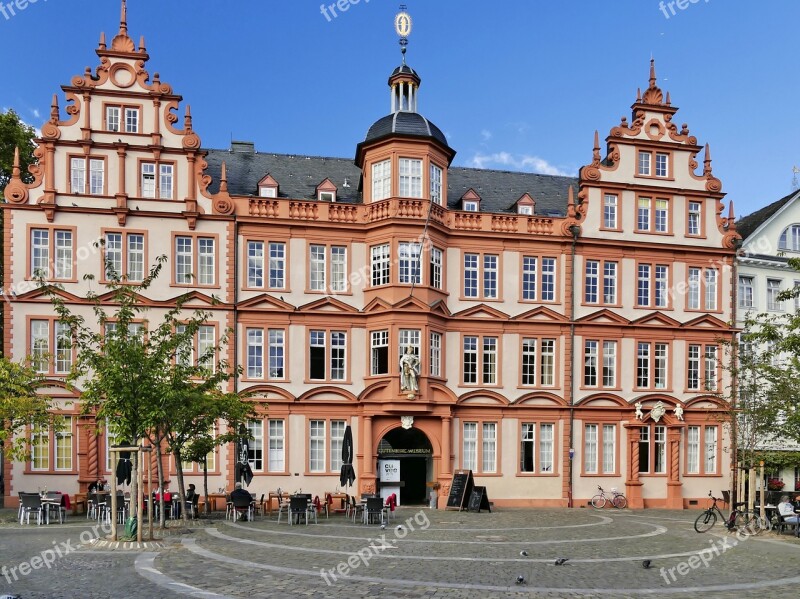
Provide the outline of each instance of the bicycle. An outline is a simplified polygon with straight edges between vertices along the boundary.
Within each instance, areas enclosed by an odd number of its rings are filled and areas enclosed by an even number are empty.
[[[698,516],[694,523],[694,529],[699,533],[703,533],[713,528],[717,521],[718,517],[723,521],[728,531],[735,531],[747,535],[757,535],[764,530],[768,530],[772,527],[768,520],[746,510],[739,510],[740,507],[747,504],[743,502],[738,502],[733,505],[730,515],[726,518],[717,505],[718,498],[714,497],[710,491],[709,496],[712,500],[712,504]]]
[[[624,509],[627,505],[627,500],[623,493],[618,492],[615,488],[610,489],[613,497],[609,498],[601,486],[598,486],[599,493],[592,497],[591,504],[595,509],[600,509],[604,508],[607,502],[610,501],[612,506],[618,509]]]

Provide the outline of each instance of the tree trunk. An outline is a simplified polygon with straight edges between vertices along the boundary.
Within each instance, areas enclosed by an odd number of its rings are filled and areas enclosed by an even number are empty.
[[[159,527],[164,530],[165,526],[165,516],[164,509],[165,505],[164,494],[164,476],[162,458],[162,452],[159,433],[155,436],[159,442],[155,444],[156,452],[156,462],[157,470],[158,488],[160,489],[159,498]]]
[[[138,521],[139,506],[142,500],[140,496],[140,490],[138,486],[138,470],[140,466],[140,452],[136,451],[132,452],[131,459],[132,466],[131,475],[130,502],[130,517],[133,517],[137,519],[137,526],[141,527],[143,523]],[[134,439],[133,445],[138,446],[138,440]]]
[[[185,508],[186,504],[184,486],[184,482],[180,449],[176,449],[173,453],[176,464],[176,470],[178,482],[178,489],[180,510],[184,523],[188,523],[187,513]]]
[[[207,515],[210,514],[210,499],[208,489],[208,484],[207,461],[207,455],[204,455],[202,460],[203,466],[203,482],[205,501],[205,511]]]

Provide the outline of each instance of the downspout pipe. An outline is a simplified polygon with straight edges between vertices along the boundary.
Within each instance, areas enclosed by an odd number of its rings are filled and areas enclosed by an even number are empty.
[[[576,299],[576,275],[575,271],[576,255],[576,248],[581,230],[577,224],[573,224],[568,228],[572,235],[571,254],[571,275],[572,275],[570,317],[570,362],[571,366],[570,381],[569,404],[569,447],[568,490],[568,507],[573,508],[573,484],[574,480],[573,469],[574,447],[574,415],[575,393],[575,321]]]

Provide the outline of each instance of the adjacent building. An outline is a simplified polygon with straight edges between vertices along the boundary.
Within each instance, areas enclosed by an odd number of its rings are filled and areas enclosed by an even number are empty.
[[[453,167],[455,153],[442,131],[422,114],[421,76],[403,61],[389,76],[388,114],[376,120],[351,159],[272,154],[240,141],[225,149],[204,149],[188,108],[170,85],[146,70],[147,50],[128,35],[124,1],[119,33],[98,45],[99,66],[73,78],[53,100],[50,118],[42,127],[33,182],[25,185],[16,174],[4,192],[5,354],[16,359],[35,356],[70,425],[63,432],[31,431],[34,451],[29,462],[4,464],[6,499],[41,485],[77,493],[99,477],[110,477],[109,436],[78,409],[81,391],[68,391],[63,381],[75,358],[70,338],[31,279],[36,270],[46,271],[73,310],[91,315],[86,295],[104,279],[106,259],[133,281],[140,280],[158,255],[168,256],[167,269],[142,299],[154,323],[187,291],[190,305],[212,313],[196,340],[198,354],[232,328],[226,359],[244,370],[230,388],[268,402],[268,410],[249,424],[252,490],[260,494],[280,488],[321,494],[338,488],[344,428],[352,426],[357,491],[379,490],[383,459],[400,466],[401,503],[424,502],[433,489],[443,506],[454,471],[469,468],[497,506],[583,506],[599,486],[624,490],[632,507],[685,507],[730,485],[721,340],[733,338],[733,262],[739,237],[706,148],[676,118],[677,109],[658,86],[652,61],[647,89],[637,94],[631,114],[585,151],[588,161],[575,178]],[[232,487],[235,458],[231,449],[223,446],[210,457],[210,488]],[[189,465],[189,477],[199,476],[198,465]]]

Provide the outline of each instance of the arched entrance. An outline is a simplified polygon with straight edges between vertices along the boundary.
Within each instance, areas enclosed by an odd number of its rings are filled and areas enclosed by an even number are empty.
[[[427,483],[433,479],[432,446],[426,434],[419,429],[413,427],[408,429],[396,428],[388,432],[381,440],[378,446],[378,457],[379,461],[378,478],[380,482],[381,495],[387,495],[390,487],[399,487],[399,503],[403,505],[428,503],[428,490]],[[394,472],[394,467],[400,471]]]

